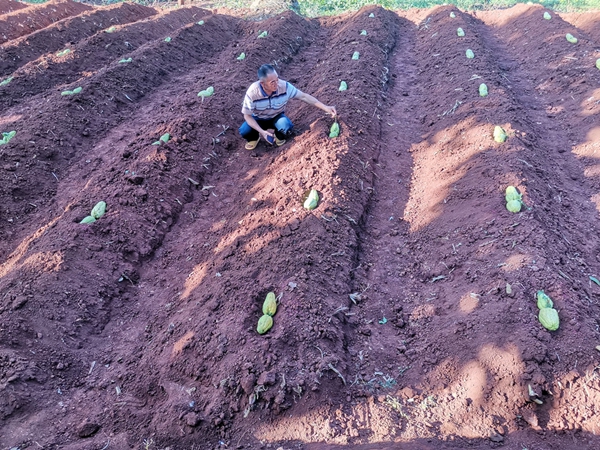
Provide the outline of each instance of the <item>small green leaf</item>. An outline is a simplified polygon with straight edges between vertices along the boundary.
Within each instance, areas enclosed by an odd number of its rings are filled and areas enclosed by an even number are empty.
[[[2,132],[2,137],[3,137],[0,141],[0,145],[8,144],[9,141],[16,135],[16,131],[13,131],[9,132]]]
[[[595,283],[600,286],[600,279],[599,281],[596,277],[592,276],[589,276],[589,279]]]
[[[566,35],[566,40],[569,42],[574,44],[578,42],[578,39],[573,36],[572,34],[568,33]]]
[[[450,15],[451,18],[455,18],[456,16],[454,12],[451,12]]]
[[[198,25],[204,25],[205,22],[203,20],[199,20],[201,21],[197,22]]]
[[[103,201],[99,201],[93,208],[90,215],[96,220],[100,218],[105,214],[106,210],[106,203]]]
[[[457,30],[457,35],[460,37],[464,37],[465,35],[465,33],[463,29],[459,27]]]
[[[82,87],[78,87],[76,88],[72,91],[74,95],[75,94],[78,94],[82,92]]]
[[[169,133],[165,133],[158,139],[161,141],[165,143],[167,143],[168,142],[170,138],[170,134]]]
[[[237,57],[237,61],[238,60],[240,61],[245,59],[246,58],[246,54],[243,52]]]
[[[379,319],[379,324],[383,324],[387,323],[387,320],[385,316],[380,320]]]
[[[0,86],[4,86],[9,84],[13,79],[14,77],[11,76],[7,78],[0,82]]]
[[[110,27],[104,31],[107,33],[112,33],[116,31],[116,26],[112,26]]]
[[[166,42],[171,42],[172,38],[171,37],[167,37],[163,40]]]
[[[374,18],[376,16],[372,13],[370,13],[368,17],[370,18]]]
[[[65,56],[71,52],[71,50],[67,48],[57,53],[56,56],[59,57]]]
[[[132,58],[131,57],[126,59],[122,59],[118,62],[121,63],[130,63],[132,62]]]
[[[340,85],[338,90],[341,91],[346,91],[347,89],[347,83],[345,81],[341,81]]]
[[[268,32],[266,31],[261,32],[258,36],[258,38],[266,38],[268,36]]]
[[[545,12],[544,13],[543,18],[547,20],[551,20],[552,18],[552,17],[547,11]]]
[[[479,95],[482,97],[486,97],[488,94],[488,88],[486,84],[485,83],[481,83],[479,87]]]
[[[352,56],[352,60],[359,60],[360,54],[358,51],[355,51]]]
[[[73,95],[73,91],[69,90],[66,90],[61,92],[61,96],[69,96]]]
[[[367,31],[366,30],[362,30],[360,33],[360,35],[366,36],[367,35]]]
[[[212,85],[205,90],[201,91],[198,93],[198,97],[202,97],[203,98],[212,96],[214,92],[214,88]]]
[[[473,59],[475,55],[474,56],[474,52],[471,49],[467,49],[466,52],[466,57],[469,59]]]
[[[94,222],[97,220],[92,216],[87,216],[82,220],[81,220],[80,224],[89,224]]]

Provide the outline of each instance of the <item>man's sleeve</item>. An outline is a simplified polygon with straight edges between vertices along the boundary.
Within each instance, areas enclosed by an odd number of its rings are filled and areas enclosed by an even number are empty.
[[[242,105],[242,114],[247,115],[252,115],[253,113],[253,103],[248,94],[246,94]]]
[[[291,83],[287,82],[287,92],[289,96],[290,99],[293,98],[302,93],[302,92],[293,85]]]

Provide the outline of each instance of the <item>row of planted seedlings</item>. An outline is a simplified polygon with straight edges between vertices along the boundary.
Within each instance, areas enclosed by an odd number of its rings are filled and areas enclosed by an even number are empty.
[[[469,218],[470,233],[477,232],[472,222],[482,230],[494,230],[483,235],[484,242],[473,239],[469,242],[451,242],[436,242],[435,251],[455,255],[452,270],[460,273],[474,263],[483,268],[487,276],[477,282],[481,290],[476,294],[480,306],[490,311],[490,319],[481,323],[480,327],[493,326],[493,315],[510,313],[506,301],[498,302],[496,297],[516,300],[527,316],[513,325],[522,327],[524,323],[534,331],[543,327],[552,331],[559,329],[559,315],[553,307],[568,310],[573,299],[562,278],[549,270],[533,271],[526,267],[509,273],[502,272],[498,267],[498,260],[506,262],[516,251],[528,255],[534,261],[555,259],[565,243],[541,220],[537,195],[530,195],[535,188],[546,186],[546,177],[534,168],[536,159],[546,157],[543,148],[538,147],[529,138],[533,133],[530,122],[520,119],[518,112],[522,109],[521,100],[510,89],[511,82],[502,74],[488,42],[481,38],[485,32],[477,20],[450,8],[442,8],[432,15],[427,27],[421,25],[417,52],[428,55],[420,72],[432,74],[427,81],[431,86],[447,86],[448,92],[456,91],[455,103],[444,108],[432,94],[427,100],[438,106],[426,118],[425,123],[432,129],[426,138],[433,142],[425,148],[435,153],[440,178],[450,165],[458,169],[451,193],[444,200],[443,211],[434,224],[451,233],[455,227],[466,224],[459,213],[468,204],[481,213]],[[448,126],[461,127],[464,132],[436,142]],[[529,345],[551,349],[551,343],[540,343],[534,336],[527,342],[517,344],[524,351]],[[542,402],[537,393],[549,386],[535,385],[527,388],[531,401]],[[469,175],[483,170],[491,174],[492,183],[479,187],[480,177]],[[442,281],[440,287],[441,295],[452,295],[452,281]],[[455,42],[450,54],[441,54],[446,42]],[[494,200],[482,205],[480,200],[482,188],[486,197]],[[538,236],[538,243],[529,242],[527,235]],[[544,290],[556,297],[553,304]],[[517,225],[520,233],[512,234]],[[490,171],[489,164],[495,169]]]
[[[195,23],[186,26],[173,33],[170,42],[166,42],[165,38],[143,45],[130,55],[133,63],[121,64],[116,61],[91,76],[69,86],[64,86],[61,91],[45,93],[46,101],[41,107],[31,108],[30,114],[13,115],[19,119],[6,125],[10,130],[16,132],[9,145],[4,146],[5,157],[22,161],[21,167],[28,170],[16,172],[21,183],[35,183],[42,187],[39,199],[33,199],[32,203],[47,205],[57,189],[57,181],[67,173],[70,165],[89,157],[89,150],[104,137],[107,131],[128,120],[128,113],[139,107],[139,102],[150,92],[173,77],[171,70],[187,71],[207,61],[234,39],[236,35],[226,30],[231,28],[230,19],[223,16],[208,16],[202,26]],[[0,176],[8,182],[14,175],[4,171]],[[33,120],[35,126],[28,125]]]
[[[193,23],[197,22],[196,17],[205,17],[211,14],[207,11],[195,7],[176,10],[156,16],[149,17],[131,24],[108,26],[91,36],[79,41],[74,45],[64,46],[29,62],[0,81],[0,105],[7,107],[28,101],[39,101],[34,96],[50,89],[58,88],[81,79],[81,73],[91,73],[116,62],[133,62],[132,53],[153,41],[161,42],[176,30]]]
[[[588,211],[591,223],[598,213],[590,200],[593,193],[581,193],[578,178],[573,172],[583,170],[578,161],[588,162],[584,156],[589,156],[588,134],[595,124],[593,113],[600,112],[600,107],[593,104],[595,87],[600,81],[600,62],[588,37],[555,14],[536,7],[512,19],[504,37],[509,45],[506,50],[514,52],[517,43],[522,44],[512,57],[525,61],[520,67],[538,95],[539,102],[531,113],[529,124],[534,130],[534,149],[538,150],[537,157],[551,162],[555,170],[551,173],[540,173],[538,183],[530,185],[530,192],[538,195],[537,215],[542,224],[560,241],[557,246],[562,248],[558,253],[562,254],[566,251],[572,261],[579,257],[579,251],[569,250],[565,240],[585,241],[590,224],[569,218],[564,212],[564,208],[576,203],[580,212]],[[588,286],[583,293],[574,290],[568,281],[564,289],[569,291],[568,296],[580,298],[584,304],[583,309],[563,300],[563,307],[570,317],[586,322],[585,310],[591,313],[589,300],[594,287],[600,283],[594,274],[599,274],[600,268],[595,262],[595,255],[591,252],[585,257],[586,261],[577,263],[584,266],[587,273],[583,274],[573,265],[556,269],[572,279],[582,279]],[[562,130],[549,134],[537,129],[535,119],[547,120],[550,111],[556,108],[559,97],[561,106],[553,118],[560,119]],[[536,21],[536,36],[526,36],[520,32],[532,18]],[[577,154],[584,157],[576,161],[571,154],[565,151],[570,148]],[[514,197],[521,194],[507,192],[507,199]],[[559,321],[557,317],[551,326],[558,328]],[[547,208],[548,203],[552,203],[560,208]],[[589,165],[596,165],[593,159]]]
[[[350,279],[361,219],[372,192],[373,175],[360,161],[366,161],[378,154],[378,145],[365,136],[379,135],[381,123],[371,108],[377,108],[387,72],[388,55],[395,44],[395,15],[380,8],[367,8],[340,18],[320,21],[327,32],[327,47],[322,47],[317,59],[322,62],[307,75],[299,76],[298,88],[314,95],[326,104],[337,106],[338,117],[334,119],[302,105],[304,120],[315,121],[310,133],[302,134],[303,146],[293,146],[276,157],[269,174],[272,180],[280,180],[273,206],[280,211],[279,226],[292,228],[294,232],[283,236],[272,248],[293,248],[296,255],[309,255],[316,264],[305,265],[303,256],[296,258],[295,264],[284,271],[274,271],[269,280],[273,285],[286,289],[277,322],[269,333],[278,339],[270,341],[270,348],[279,358],[278,367],[285,366],[287,358],[306,361],[305,370],[288,370],[284,375],[289,387],[276,394],[290,397],[298,395],[298,387],[307,383],[316,389],[319,378],[327,377],[339,388],[346,383],[348,365],[343,347],[347,330],[345,316],[336,314],[349,310]],[[285,282],[291,272],[303,267],[308,278],[288,294]],[[246,346],[259,354],[261,346],[261,338],[251,337]],[[281,260],[272,267],[284,267],[290,252],[282,252]],[[251,393],[246,410],[251,411],[258,403]],[[291,183],[283,172],[291,169],[298,177]],[[365,70],[376,75],[364,82]],[[264,323],[259,322],[257,331],[264,331]],[[340,173],[352,173],[350,177],[339,178]],[[276,393],[262,396],[266,402]],[[263,264],[259,257],[252,266]],[[328,251],[333,248],[339,250],[335,255]],[[329,356],[325,359],[316,346]],[[261,321],[270,322],[264,315]],[[298,322],[307,326],[295,326]]]
[[[184,208],[196,215],[211,205],[204,202],[202,193],[214,184],[213,173],[224,169],[219,159],[228,157],[213,138],[217,124],[229,124],[226,134],[235,133],[239,122],[231,123],[231,105],[223,106],[223,98],[231,99],[231,80],[242,86],[255,79],[258,57],[276,47],[284,52],[292,50],[281,35],[295,29],[294,36],[305,38],[303,19],[288,12],[284,20],[278,19],[259,23],[249,22],[242,25],[243,39],[233,41],[210,62],[197,67],[194,71],[177,78],[176,85],[164,88],[161,98],[170,97],[169,92],[178,93],[171,108],[165,109],[163,114],[148,121],[143,111],[133,118],[143,128],[140,136],[119,143],[110,151],[117,154],[112,163],[117,170],[111,171],[107,168],[93,175],[95,190],[101,192],[102,186],[123,185],[119,198],[107,199],[107,215],[114,215],[113,221],[128,221],[120,251],[128,247],[128,233],[135,237],[132,241],[139,242],[139,236],[159,238],[155,245],[165,245],[159,235],[170,232],[169,242],[177,243],[196,226],[195,222],[177,221],[177,217]],[[154,367],[157,356],[162,354],[189,329],[191,316],[195,318],[192,325],[198,340],[210,339],[216,328],[206,326],[205,320],[215,320],[215,314],[205,302],[199,300],[206,296],[218,298],[230,298],[234,287],[226,284],[227,272],[222,266],[229,263],[227,254],[213,254],[209,248],[205,255],[201,254],[202,244],[195,243],[199,253],[193,260],[211,259],[213,264],[223,275],[224,284],[215,293],[206,287],[186,299],[174,298],[178,306],[166,314],[163,308],[144,303],[147,299],[139,298],[157,325],[157,335],[148,346],[140,365],[149,368]],[[215,363],[209,355],[191,356],[180,366],[151,370],[157,376],[173,376],[164,371],[184,371],[184,376],[196,379],[198,374]],[[238,313],[227,301],[219,307],[219,315],[231,316],[224,325],[232,343],[244,336],[231,325]],[[193,410],[201,409],[214,399],[214,388],[205,384],[197,384]],[[140,277],[153,279],[160,278],[162,268],[151,264],[140,268]],[[91,225],[98,240],[106,228],[115,228],[102,218]],[[173,298],[173,293],[168,286],[163,289],[156,287],[159,298]],[[182,273],[180,279],[172,280],[171,285],[185,286],[187,273]],[[202,228],[193,233],[201,243],[209,230]],[[230,364],[233,358],[239,366],[239,354],[233,353],[221,364]],[[178,225],[173,229],[161,229],[163,221]],[[257,38],[264,31],[256,27],[267,28],[268,38]],[[203,160],[205,149],[211,149],[211,159]],[[241,50],[247,54],[247,60],[237,60]],[[140,261],[149,255],[139,248]],[[101,144],[106,154],[110,138]],[[167,161],[163,167],[156,167],[156,160]],[[244,283],[253,283],[250,273]],[[233,178],[240,178],[244,174],[232,173]],[[198,122],[199,109],[201,117],[210,119]],[[169,209],[171,217],[165,217],[165,209]],[[144,189],[144,194],[140,199],[139,190]],[[170,330],[164,324],[173,323]],[[157,405],[157,410],[161,410],[164,405]],[[162,222],[154,228],[157,219]],[[158,273],[152,274],[153,266]],[[245,202],[240,208],[245,211]],[[224,70],[227,78],[221,76]],[[125,152],[127,157],[119,158]],[[147,380],[148,372],[143,377]]]
[[[56,53],[65,48],[69,43],[77,43],[92,36],[98,32],[114,26],[119,27],[144,19],[157,14],[155,9],[135,4],[123,3],[109,8],[97,8],[74,17],[63,19],[49,26],[17,39],[11,40],[0,47],[0,80],[5,79],[12,74],[19,68],[47,54]]]
[[[500,116],[504,122],[500,125],[489,126],[488,138],[503,146],[507,139],[517,142],[507,142],[510,154],[503,156],[506,169],[511,170],[517,167],[524,167],[525,170],[512,174],[518,176],[504,177],[510,182],[520,181],[518,188],[511,184],[507,183],[496,188],[496,192],[503,192],[506,209],[510,212],[516,214],[525,209],[530,217],[535,217],[531,212],[533,205],[531,200],[526,204],[523,200],[523,191],[527,191],[527,184],[523,181],[536,182],[541,181],[534,171],[528,171],[527,169],[533,169],[533,165],[521,164],[524,158],[532,161],[536,160],[528,141],[519,139],[531,134],[527,122],[519,120],[517,116],[509,111],[518,110],[519,98],[510,93],[509,86],[509,80],[500,74],[494,60],[488,57],[485,65],[493,69],[493,75],[496,83],[489,88],[485,82],[479,83],[478,92],[480,97],[487,97],[491,90],[502,96],[513,97],[503,104],[504,108]],[[545,314],[550,309],[553,313],[557,313],[554,309],[540,307],[539,321],[547,330],[554,331],[558,329],[559,321],[557,314]],[[483,26],[470,17],[470,21],[457,29],[456,35],[461,41],[469,33],[480,34]],[[551,301],[538,284],[526,287],[528,292],[537,292],[535,296],[540,306],[540,299],[542,295],[547,300],[545,304],[552,306]],[[489,56],[489,41],[480,46],[481,50]],[[475,58],[475,53],[470,49],[466,49],[465,56],[470,59]],[[541,284],[546,283],[545,277],[541,276],[535,281]],[[543,224],[535,222],[532,226],[539,230]],[[481,108],[487,111],[491,110],[482,102]],[[456,18],[456,12],[450,12],[450,18]],[[492,107],[497,108],[498,102],[492,102]],[[506,289],[511,292],[512,288],[508,284]],[[530,248],[533,254],[537,253],[534,248]],[[470,87],[472,93],[475,87]],[[519,181],[519,175],[524,176]],[[510,129],[508,133],[504,128]],[[540,16],[540,20],[546,17]],[[528,284],[532,284],[530,278]],[[489,115],[486,119],[490,119]],[[532,309],[530,305],[528,309]]]
[[[533,129],[533,150],[538,151],[531,161],[543,160],[555,169],[550,173],[532,168],[539,177],[537,184],[530,183],[529,191],[537,195],[536,216],[555,242],[547,248],[556,252],[553,267],[553,278],[561,278],[562,291],[561,306],[567,318],[571,318],[568,326],[584,324],[587,333],[592,333],[596,326],[588,318],[598,313],[592,299],[598,289],[600,269],[593,249],[587,245],[590,226],[597,218],[597,209],[592,200],[600,184],[596,177],[585,181],[583,191],[580,178],[596,164],[594,143],[589,134],[596,124],[595,116],[600,112],[600,107],[594,98],[595,88],[600,82],[600,69],[593,42],[583,33],[553,14],[534,7],[528,13],[514,18],[507,30],[500,30],[509,45],[507,51],[524,62],[520,67],[524,76],[531,84],[529,89],[537,94],[537,104],[532,104],[528,122]],[[526,37],[519,32],[532,17],[536,20],[538,34]],[[574,207],[582,214],[587,214],[589,220],[583,221],[565,212]],[[538,126],[551,117],[555,120],[551,134]],[[595,354],[594,348],[583,335],[581,339],[587,349],[587,361]],[[524,41],[521,49],[514,44]],[[527,97],[528,104],[532,102],[532,96]],[[552,325],[558,327],[558,317]],[[578,246],[572,242],[586,243]],[[594,336],[589,339],[594,344]]]

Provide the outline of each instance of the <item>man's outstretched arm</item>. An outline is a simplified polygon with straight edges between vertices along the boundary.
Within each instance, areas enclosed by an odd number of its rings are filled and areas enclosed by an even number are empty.
[[[302,92],[297,95],[296,98],[301,100],[324,111],[334,117],[338,114],[334,106],[329,106],[324,104],[318,100],[314,97],[306,93]]]

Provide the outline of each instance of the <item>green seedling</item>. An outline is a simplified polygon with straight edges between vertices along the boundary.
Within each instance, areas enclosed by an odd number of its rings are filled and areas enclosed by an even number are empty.
[[[540,322],[544,327],[550,331],[556,331],[559,327],[560,322],[559,318],[558,313],[555,309],[551,308],[541,308],[538,317]]]
[[[488,88],[486,84],[485,83],[481,83],[479,87],[479,95],[482,97],[486,97],[488,94]]]
[[[0,82],[0,86],[5,86],[9,84],[13,79],[14,77],[11,76],[5,79]],[[600,63],[600,60],[599,61]]]
[[[159,145],[166,144],[170,139],[170,135],[169,133],[165,133],[159,138],[160,139],[156,141],[151,145]]]
[[[505,193],[505,198],[506,202],[512,201],[515,200],[521,201],[522,200],[522,196],[519,192],[514,186],[511,185],[506,188]]]
[[[56,54],[57,57],[62,57],[67,55],[72,52],[68,48],[61,51]]]
[[[551,20],[552,18],[552,16],[546,11],[545,13],[544,11],[543,18],[547,20]]]
[[[566,40],[569,42],[574,44],[578,42],[578,39],[573,36],[572,34],[568,33],[566,35]]]
[[[352,56],[352,60],[359,60],[360,56],[360,53],[357,51],[355,51]]]
[[[106,203],[103,201],[99,201],[94,207],[91,211],[91,215],[94,219],[98,220],[99,219],[105,214],[106,210]]]
[[[346,91],[348,87],[347,88],[347,83],[345,81],[341,81],[340,85],[338,90],[341,91]]]
[[[246,55],[243,51],[236,59],[239,61],[241,61],[245,59],[246,57]]]
[[[368,17],[370,18],[374,18],[376,16],[372,13],[370,13]]]
[[[464,37],[465,35],[465,33],[463,29],[459,27],[457,30],[457,35],[460,37]]]
[[[266,38],[268,36],[268,32],[266,31],[261,32],[258,36],[258,38]]]
[[[104,215],[106,211],[106,204],[104,201],[100,201],[95,205],[91,211],[90,215],[85,217],[79,224],[88,224],[93,223]]]
[[[595,64],[597,69],[599,69],[600,71],[600,58],[598,59],[597,59]]]
[[[450,15],[451,18],[455,18],[456,16],[454,12],[451,12]]]
[[[214,92],[214,88],[215,87],[211,86],[206,89],[198,93],[197,96],[202,98],[202,103],[203,101],[205,99],[203,98],[212,96]]]
[[[9,141],[16,135],[16,131],[11,131],[9,132],[2,132],[2,139],[0,139],[0,145],[8,144]]]
[[[310,210],[311,210],[315,209],[318,205],[319,200],[319,196],[317,190],[313,189],[311,189],[308,196],[305,201],[303,205],[305,209]]]
[[[79,224],[89,224],[94,222],[97,220],[92,216],[87,216],[79,222],[81,223]]]
[[[82,92],[82,87],[78,87],[73,90],[68,90],[61,92],[61,95],[64,96],[69,96],[78,94]]]
[[[172,38],[171,37],[167,37],[163,40],[166,42],[171,42]]]
[[[513,213],[517,213],[521,211],[522,203],[521,201],[517,200],[511,200],[506,203],[506,209],[511,212]]]
[[[553,302],[549,296],[542,290],[538,290],[536,294],[536,297],[537,305],[540,310],[544,308],[553,308]]]
[[[119,63],[131,63],[132,61],[132,57],[128,57],[130,58],[124,59],[119,60]]]
[[[495,126],[493,133],[493,137],[496,142],[501,143],[505,142],[507,138],[507,134],[503,128],[499,126]]]
[[[339,136],[340,130],[339,124],[337,121],[333,123],[330,129],[330,132],[329,137],[331,138],[335,138]]]
[[[112,26],[110,27],[104,31],[107,33],[112,33],[116,31],[116,26]]]
[[[520,212],[522,205],[523,205],[522,200],[522,196],[514,186],[507,186],[505,193],[506,206],[507,210],[511,212],[516,213]],[[539,297],[539,292],[542,291],[538,291],[538,299]]]
[[[198,25],[204,25],[205,22],[203,20],[199,20],[201,21],[197,22]]]
[[[360,35],[366,36],[367,35],[367,31],[366,30],[362,30],[360,33]]]
[[[471,49],[467,49],[466,52],[466,57],[469,59],[473,59],[475,56],[472,50]]]

